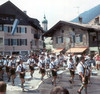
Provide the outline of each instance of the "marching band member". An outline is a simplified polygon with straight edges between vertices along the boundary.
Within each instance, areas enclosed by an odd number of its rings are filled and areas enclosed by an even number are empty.
[[[23,65],[23,61],[24,60],[20,59],[20,63],[17,67],[16,72],[20,74],[19,75],[21,82],[21,87],[23,90],[24,92],[24,86],[23,85],[25,81],[24,79],[25,75],[25,71],[26,67],[24,63]]]
[[[68,64],[68,68],[70,72],[71,78],[69,81],[71,82],[69,83],[73,83],[74,82],[75,70],[75,65],[72,58],[71,57]]]
[[[27,62],[29,66],[30,70],[30,74],[32,78],[33,76],[34,70],[34,66],[36,63],[34,59],[33,60],[33,56],[30,56],[30,57]]]
[[[45,64],[46,66],[45,60],[43,56],[41,56],[38,64],[39,68],[40,68],[40,72],[42,76],[41,75],[41,80],[43,80],[43,78],[45,75]]]
[[[48,70],[50,62],[50,57],[48,53],[47,56],[45,60],[46,62],[46,67]]]
[[[59,68],[60,66],[60,59],[58,54],[56,59],[57,60],[55,60]]]
[[[6,67],[6,71],[8,79],[8,83],[10,80],[10,67],[8,65],[10,60],[9,59],[9,55],[8,57],[7,55],[6,60],[4,60],[4,66]]]
[[[87,90],[88,78],[89,72],[87,67],[85,65],[84,67],[85,60],[84,62],[84,57],[81,57],[81,60],[77,67],[78,72],[80,79],[82,83],[82,84],[78,91],[77,90],[78,94],[81,94],[81,92],[84,86],[85,94],[87,94]]]
[[[4,64],[3,63],[2,56],[0,56],[0,79],[2,82],[3,78],[3,70]]]
[[[10,67],[11,77],[12,81],[12,85],[16,85],[14,84],[14,80],[16,76],[16,71],[15,73],[17,64],[13,56],[10,56],[12,57],[8,57],[12,59],[10,60],[8,66]]]
[[[56,86],[56,82],[57,74],[57,63],[55,61],[55,57],[51,57],[50,70],[51,68],[53,78],[52,83],[53,84]]]
[[[49,69],[49,67],[51,60],[50,62],[50,57],[48,53],[47,56],[45,60],[46,64],[46,69]],[[47,76],[51,76],[50,73],[50,71],[45,71],[47,72]]]

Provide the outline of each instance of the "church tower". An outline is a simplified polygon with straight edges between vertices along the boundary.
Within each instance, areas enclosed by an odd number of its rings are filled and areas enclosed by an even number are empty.
[[[44,31],[46,32],[48,28],[48,22],[45,15],[44,16],[44,20],[42,22],[42,26]]]

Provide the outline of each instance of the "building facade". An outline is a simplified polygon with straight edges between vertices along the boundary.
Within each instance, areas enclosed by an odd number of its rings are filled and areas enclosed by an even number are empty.
[[[49,30],[47,31],[49,32],[45,33],[45,36],[52,36],[53,43],[53,47],[56,49],[59,49],[60,48],[68,50],[68,49],[77,47],[82,48],[82,47],[85,48],[83,47],[88,48],[89,46],[89,41],[88,32],[86,28],[84,26],[73,23],[62,21],[60,21]]]
[[[26,54],[30,54],[30,52],[38,52],[43,49],[43,41],[42,34],[43,36],[43,31],[40,25],[38,20],[36,19],[30,18],[27,14],[22,11],[12,3],[9,1],[0,6],[0,53],[4,55],[5,54],[21,54],[25,55]],[[15,34],[13,36],[11,33],[13,25],[13,23],[15,19],[18,19],[19,21],[19,23],[16,30]]]

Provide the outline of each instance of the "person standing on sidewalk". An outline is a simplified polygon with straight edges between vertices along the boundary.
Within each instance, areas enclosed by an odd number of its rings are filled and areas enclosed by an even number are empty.
[[[25,73],[26,67],[24,63],[23,65],[23,61],[24,60],[20,59],[20,63],[17,67],[16,72],[19,73],[19,76],[21,80],[21,86],[24,92],[24,87],[23,84],[25,83],[24,76],[25,78]]]
[[[84,88],[85,92],[85,94],[87,94],[87,90],[88,78],[89,73],[88,68],[88,67],[84,65],[85,61],[84,57],[81,57],[81,60],[77,67],[78,72],[80,80],[81,80],[82,84],[78,91],[77,90],[78,94],[81,94],[82,89]]]
[[[68,68],[70,72],[71,78],[69,81],[71,82],[69,83],[74,83],[75,70],[75,64],[72,58],[70,58],[69,61]]]
[[[33,60],[33,56],[30,56],[30,57],[27,62],[29,66],[30,70],[30,74],[32,78],[33,76],[34,70],[34,66],[36,63],[34,59]]]
[[[12,83],[13,87],[15,84],[14,85],[14,80],[16,77],[16,70],[17,64],[15,58],[12,56],[8,57],[12,59],[10,60],[8,65],[10,68],[11,75]]]
[[[55,61],[55,57],[51,57],[50,70],[51,68],[53,78],[52,82],[52,86],[54,84],[56,87],[56,83],[57,73],[57,63]]]
[[[41,75],[41,79],[43,82],[43,78],[45,75],[45,70],[46,64],[44,56],[40,56],[40,59],[38,65],[40,69],[40,72],[42,76]]]

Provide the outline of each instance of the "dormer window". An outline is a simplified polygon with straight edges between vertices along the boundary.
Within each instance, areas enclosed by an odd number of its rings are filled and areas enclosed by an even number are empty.
[[[96,17],[95,20],[95,24],[99,24],[99,17]]]

